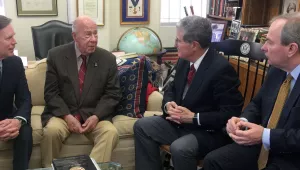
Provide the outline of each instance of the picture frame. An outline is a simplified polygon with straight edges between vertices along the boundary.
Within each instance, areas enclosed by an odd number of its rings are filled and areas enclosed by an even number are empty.
[[[105,24],[105,0],[76,0],[76,7],[77,17],[80,16],[84,15],[88,16],[93,19],[98,26],[104,26]]]
[[[255,42],[257,35],[259,31],[260,30],[248,28],[241,28],[237,39],[240,40],[252,42]]]
[[[120,11],[121,9],[120,16],[120,25],[132,25],[145,24],[149,24],[150,16],[150,0],[120,0]]]
[[[298,12],[299,8],[299,1],[297,0],[281,0],[282,7],[281,9],[281,13],[284,14],[289,13],[293,13]]]
[[[16,0],[17,14],[19,16],[57,16],[58,14],[57,4],[57,0],[37,0],[39,1],[33,0]]]
[[[240,20],[232,20],[231,26],[230,29],[230,33],[229,37],[232,39],[237,39],[238,37],[239,32],[240,30],[240,26],[241,24]]]
[[[227,25],[227,21],[219,20],[211,20],[212,33],[212,37],[211,42],[221,42],[219,41],[224,40],[225,34],[226,36]]]

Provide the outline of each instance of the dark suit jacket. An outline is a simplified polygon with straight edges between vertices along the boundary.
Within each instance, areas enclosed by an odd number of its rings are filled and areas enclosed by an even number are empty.
[[[271,130],[270,137],[270,156],[274,159],[285,159],[291,161],[296,167],[300,169],[300,103],[300,78],[299,76],[290,94],[282,111],[281,116],[278,123],[276,128]],[[286,77],[286,72],[276,68],[270,68],[267,78],[257,95],[253,99],[245,109],[241,116],[247,118],[249,122],[252,122],[257,124],[261,124],[266,127],[273,109],[278,93],[282,83]]]
[[[214,49],[210,48],[206,54],[199,67],[183,101],[182,98],[190,66],[190,62],[185,60],[179,59],[176,68],[176,72],[174,80],[170,85],[164,94],[163,105],[164,106],[166,102],[175,101],[177,104],[187,108],[195,113],[199,113],[201,126],[191,125],[187,124],[183,126],[191,128],[212,129],[217,130],[221,130],[232,116],[239,116],[243,105],[243,98],[238,89],[240,82],[234,69],[226,59],[218,54]]]
[[[0,120],[3,120],[7,118],[13,118],[17,116],[24,117],[30,124],[31,116],[31,110],[32,106],[31,101],[31,95],[29,91],[27,82],[24,69],[22,62],[20,58],[15,56],[11,56],[13,57],[8,57],[2,60],[2,76],[0,84]]]
[[[79,87],[78,72],[77,61],[74,42],[54,48],[49,51],[47,61],[47,67],[45,87],[45,97],[46,105],[42,117],[43,126],[45,126],[47,122],[52,116],[61,117],[68,114],[74,114],[79,113],[84,121],[92,115],[96,115],[101,120],[110,120],[121,97],[120,87],[117,72],[118,72],[116,63],[116,59],[114,55],[104,49],[98,48],[89,57],[87,65],[87,71],[85,75],[84,85],[82,94],[80,96]]]

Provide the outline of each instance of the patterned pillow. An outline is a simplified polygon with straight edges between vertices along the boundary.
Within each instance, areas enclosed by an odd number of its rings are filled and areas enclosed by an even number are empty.
[[[155,74],[156,71],[152,69],[152,65],[150,60],[145,56],[138,56],[134,58],[118,59],[118,68],[119,72],[118,73],[120,81],[120,85],[122,93],[122,98],[119,105],[117,109],[117,115],[125,115],[131,117],[139,118],[143,117],[143,115],[146,109],[146,101],[147,85],[149,80],[151,82],[149,78],[150,76],[152,80],[156,79]]]

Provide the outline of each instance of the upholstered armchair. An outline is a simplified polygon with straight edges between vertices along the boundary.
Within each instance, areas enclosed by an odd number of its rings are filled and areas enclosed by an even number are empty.
[[[48,50],[49,50],[54,47],[71,42],[72,40],[73,42],[72,33],[72,25],[61,21],[56,20],[52,20],[38,26],[32,26],[31,28],[35,54],[36,60],[40,60],[47,57]]]

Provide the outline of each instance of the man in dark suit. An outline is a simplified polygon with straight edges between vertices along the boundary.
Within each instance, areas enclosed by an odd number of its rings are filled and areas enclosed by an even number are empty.
[[[299,36],[300,28],[300,13],[279,16],[273,19],[267,35],[267,40],[262,48],[268,59],[268,63],[275,67],[270,68],[266,80],[258,93],[253,99],[251,103],[246,107],[240,118],[234,117],[229,120],[226,128],[229,135],[236,143],[225,146],[208,154],[204,161],[204,170],[255,170],[259,169],[270,170],[293,170],[300,169],[300,82],[299,78],[300,68],[300,40]]]
[[[30,158],[32,149],[32,129],[30,124],[31,116],[31,96],[29,91],[24,69],[21,59],[18,57],[14,56],[13,52],[15,47],[16,41],[14,37],[15,33],[13,28],[11,24],[11,19],[4,16],[0,15],[0,81],[0,145],[5,145],[3,143],[13,139],[13,170],[23,170],[28,168]]]
[[[230,138],[222,130],[229,118],[235,115],[239,115],[243,105],[243,98],[238,89],[240,82],[235,71],[228,61],[217,53],[214,49],[209,48],[212,34],[211,23],[207,19],[197,16],[190,16],[181,20],[177,25],[176,46],[178,50],[178,55],[180,58],[177,63],[174,81],[170,85],[164,93],[163,103],[164,117],[156,116],[144,118],[137,121],[134,126],[136,155],[136,170],[156,170],[161,169],[161,163],[159,153],[159,146],[163,144],[171,145],[170,150],[172,156],[172,160],[175,170],[189,170],[197,168],[197,160],[203,158],[207,153],[224,145],[230,143]]]
[[[42,121],[44,128],[44,135],[42,143],[43,167],[50,167],[52,159],[58,157],[64,140],[72,133],[85,134],[94,143],[94,147],[89,155],[98,162],[106,162],[111,160],[111,154],[118,141],[118,134],[116,129],[111,122],[116,107],[121,97],[118,77],[117,72],[116,58],[109,52],[101,48],[97,47],[98,36],[96,23],[86,16],[81,16],[74,21],[72,31],[74,42],[51,49],[48,54],[45,88],[45,96],[46,106],[42,115]]]

